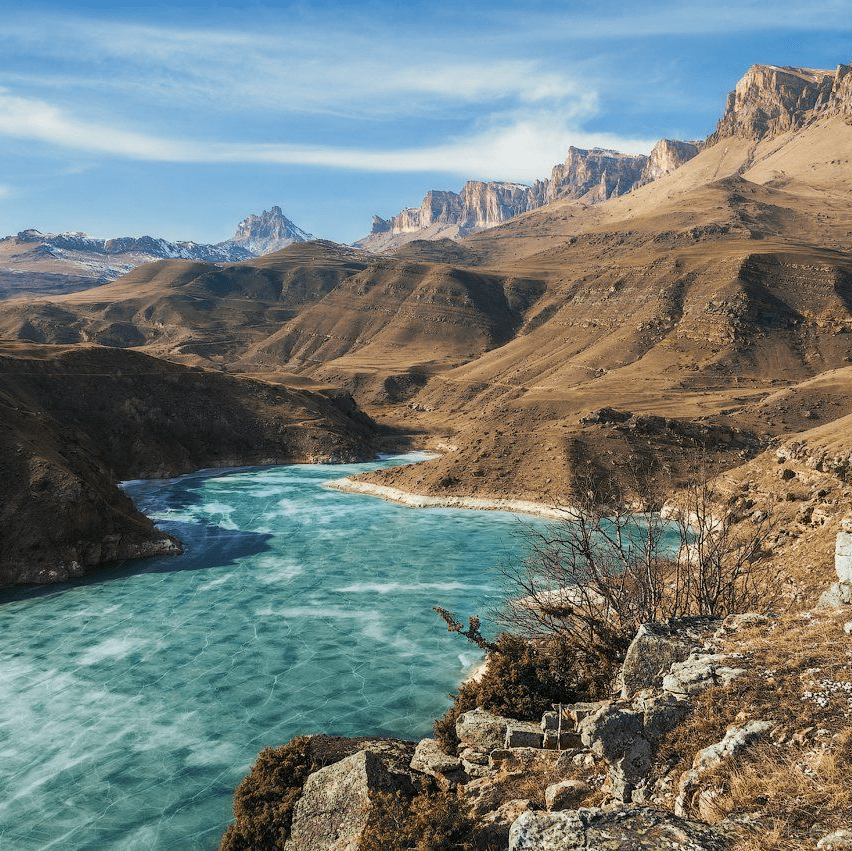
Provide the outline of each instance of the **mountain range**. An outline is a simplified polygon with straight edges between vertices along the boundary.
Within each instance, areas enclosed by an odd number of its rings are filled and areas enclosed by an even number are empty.
[[[572,188],[540,206],[460,238],[413,239],[379,253],[317,240],[293,243],[280,251],[231,263],[161,258],[100,287],[63,294],[10,298],[0,303],[0,337],[50,363],[55,347],[96,346],[121,374],[138,368],[120,350],[131,348],[172,365],[169,382],[189,386],[198,374],[226,372],[231,379],[301,389],[343,388],[379,425],[386,445],[441,445],[442,457],[428,463],[371,474],[370,483],[439,496],[474,495],[557,501],[569,493],[579,466],[592,464],[601,476],[613,475],[627,461],[670,483],[702,460],[732,470],[754,458],[774,465],[772,446],[806,445],[829,458],[846,457],[842,436],[852,414],[852,235],[848,214],[852,198],[852,74],[846,65],[830,71],[754,65],[737,85],[714,132],[692,152],[669,142],[658,146],[658,157],[643,164],[631,189],[590,203],[610,154],[571,152],[566,174],[589,170],[589,189]],[[802,521],[798,542],[818,541],[828,527]],[[64,414],[41,395],[38,410],[61,423]],[[811,516],[828,516],[839,508],[819,502]],[[142,394],[135,401],[141,412],[160,405]]]
[[[293,243],[313,239],[312,235],[301,230],[286,217],[279,206],[273,206],[270,210],[248,217],[239,223],[232,239],[212,245],[184,241],[174,242],[149,236],[138,237],[94,238],[80,232],[45,234],[32,228],[0,240],[0,298],[20,292],[48,292],[55,293],[83,289],[117,279],[139,265],[159,259],[179,259],[218,263],[233,263],[278,250]]]
[[[564,162],[553,167],[550,179],[536,181],[532,186],[517,183],[468,181],[460,192],[434,190],[427,193],[419,207],[407,208],[387,220],[374,215],[372,233],[353,244],[380,253],[416,239],[459,238],[478,230],[494,227],[520,214],[531,211],[563,198],[577,199],[589,204],[598,203],[623,194],[670,172],[697,154],[701,143],[663,139],[656,144],[650,155],[630,155],[599,148],[585,150],[570,146]]]

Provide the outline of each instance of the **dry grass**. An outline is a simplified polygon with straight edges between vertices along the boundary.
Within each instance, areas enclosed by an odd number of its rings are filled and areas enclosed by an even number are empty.
[[[712,798],[692,799],[692,814],[715,821],[731,817],[740,825],[738,851],[813,848],[816,840],[835,829],[852,826],[852,784],[848,783],[852,767],[852,638],[844,633],[844,622],[852,618],[852,611],[789,615],[762,626],[751,627],[730,638],[726,649],[741,654],[736,664],[748,673],[728,687],[710,688],[696,699],[694,713],[661,743],[658,778],[666,775],[673,780],[668,804],[672,804],[680,774],[690,768],[696,752],[722,739],[728,726],[757,718],[776,722],[767,740],[727,759],[702,778],[701,790],[712,790]]]
[[[720,765],[708,779],[711,786],[717,786],[719,794],[712,803],[720,819],[732,813],[759,813],[759,824],[744,827],[744,835],[738,846],[738,851],[747,851],[757,841],[762,849],[784,849],[813,847],[813,842],[829,832],[842,827],[852,827],[852,787],[849,783],[851,728],[847,728],[835,739],[810,742],[810,746],[787,747],[771,744],[753,748],[728,763]],[[767,840],[767,827],[770,835],[777,835],[770,844]]]

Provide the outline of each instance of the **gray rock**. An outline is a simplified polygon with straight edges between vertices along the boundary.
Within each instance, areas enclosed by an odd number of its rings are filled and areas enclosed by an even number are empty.
[[[849,605],[852,601],[852,532],[845,529],[837,534],[835,549],[835,569],[838,581],[820,596],[816,609],[837,608],[843,605]]]
[[[852,532],[846,531],[842,531],[837,534],[835,550],[835,569],[839,580],[848,582],[852,581]]]
[[[542,746],[542,734],[540,724],[533,723],[512,721],[507,725],[504,744],[505,748],[524,747],[530,747],[537,748]]]
[[[841,849],[852,849],[852,830],[846,829],[840,829],[829,834],[821,838],[818,842],[816,847],[821,851],[841,851]]]
[[[459,783],[465,782],[466,775],[460,758],[445,754],[441,749],[436,740],[427,738],[420,741],[416,747],[410,765],[412,770],[432,776],[436,781],[439,787],[444,790],[454,788]]]
[[[685,661],[673,664],[670,671],[663,679],[662,685],[664,690],[670,693],[689,696],[698,694],[711,686],[729,684],[746,672],[742,669],[733,668],[724,664],[729,658],[722,654],[705,654],[693,653]]]
[[[644,712],[621,707],[604,705],[597,713],[584,719],[578,727],[583,744],[608,762],[613,796],[623,801],[629,801],[634,788],[644,778],[652,762],[652,745],[644,734]]]
[[[644,689],[660,686],[664,675],[668,672],[673,663],[684,661],[689,655],[694,643],[687,635],[675,631],[669,625],[645,623],[640,626],[628,649],[622,668],[622,697],[627,698]]]
[[[466,747],[459,750],[459,758],[464,762],[480,765],[487,765],[489,761],[489,752],[475,747]]]
[[[533,809],[533,803],[527,799],[514,799],[501,804],[496,810],[486,813],[477,820],[479,839],[489,848],[507,848],[509,840],[509,831],[512,824],[525,812]]]
[[[844,581],[838,581],[830,586],[820,597],[817,602],[815,609],[832,609],[851,604],[852,602],[852,583]]]
[[[336,763],[318,770],[308,777],[301,797],[294,808],[290,839],[284,845],[285,851],[357,851],[370,811],[372,798],[377,791],[388,792],[400,791],[407,795],[415,795],[424,776],[410,770],[414,748],[412,744],[394,741],[372,742],[364,749]]]
[[[665,693],[645,698],[641,698],[634,701],[633,708],[643,713],[643,734],[654,744],[666,733],[673,729],[688,713],[691,708],[690,702],[681,696]]]
[[[545,803],[548,810],[553,811],[573,809],[584,799],[589,792],[590,788],[584,781],[576,779],[569,779],[548,786],[545,791]]]
[[[602,700],[597,702],[580,702],[573,704],[563,706],[563,712],[567,713],[570,718],[574,721],[575,725],[580,723],[586,717],[598,711],[604,703]]]
[[[471,746],[487,752],[504,746],[506,731],[509,724],[515,722],[511,719],[494,715],[479,708],[460,714],[456,722],[456,731],[462,747]]]
[[[509,835],[509,851],[607,851],[721,851],[730,847],[729,842],[720,832],[700,822],[679,818],[667,812],[644,807],[633,807],[618,811],[599,809],[553,812],[524,812],[512,825]]]
[[[561,734],[555,730],[549,730],[544,733],[542,739],[542,747],[551,750],[568,750],[580,748],[582,745],[581,737],[572,729],[567,731],[563,730]]]
[[[492,776],[493,771],[486,762],[486,764],[475,763],[462,759],[462,767],[464,771],[469,778],[488,778]]]

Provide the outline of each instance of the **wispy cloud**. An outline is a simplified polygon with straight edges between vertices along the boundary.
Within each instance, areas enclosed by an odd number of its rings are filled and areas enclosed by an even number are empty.
[[[580,97],[588,88],[588,82],[536,59],[512,58],[471,41],[464,50],[458,41],[422,35],[400,40],[399,33],[336,29],[332,21],[319,26],[290,26],[274,35],[249,29],[235,32],[215,29],[159,27],[65,16],[51,18],[45,27],[33,28],[29,21],[6,22],[0,33],[0,45],[7,54],[49,57],[52,70],[46,74],[43,62],[2,75],[6,83],[49,84],[55,88],[121,91],[135,98],[186,103],[202,101],[228,111],[260,108],[288,112],[385,115],[415,114],[453,105],[494,102],[530,104]],[[62,38],[47,38],[45,32],[62,32]]]
[[[68,149],[128,159],[161,162],[302,165],[380,172],[440,171],[473,177],[530,180],[543,176],[554,163],[564,158],[567,137],[580,146],[609,146],[625,151],[648,151],[654,142],[647,139],[633,139],[586,132],[570,123],[590,107],[579,105],[575,112],[557,116],[546,110],[520,112],[496,120],[463,137],[457,137],[438,145],[381,149],[323,145],[262,144],[161,137],[80,119],[51,104],[0,91],[0,135],[44,143]]]

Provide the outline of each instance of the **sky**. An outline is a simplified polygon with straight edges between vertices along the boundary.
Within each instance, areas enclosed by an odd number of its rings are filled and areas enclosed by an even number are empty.
[[[0,236],[35,227],[43,232],[82,231],[100,237],[144,235],[211,243],[230,238],[239,220],[277,204],[295,224],[319,237],[348,243],[369,233],[373,213],[386,218],[419,202],[429,189],[458,189],[469,179],[529,182],[546,177],[572,145],[647,154],[659,138],[698,139],[711,133],[737,80],[754,63],[829,68],[852,61],[852,0],[672,2],[493,0],[413,2],[187,2],[36,2],[4,9],[0,35]]]

